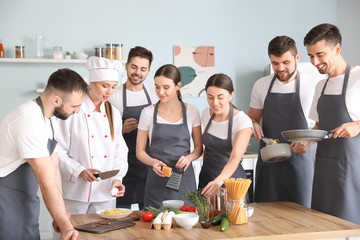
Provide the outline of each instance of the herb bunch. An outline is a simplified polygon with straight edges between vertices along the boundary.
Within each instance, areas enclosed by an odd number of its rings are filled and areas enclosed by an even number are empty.
[[[187,200],[194,204],[194,206],[199,207],[207,207],[208,205],[208,200],[206,196],[202,194],[201,195],[202,188],[199,188],[196,192],[190,191],[188,188],[188,192],[184,191],[184,195]]]

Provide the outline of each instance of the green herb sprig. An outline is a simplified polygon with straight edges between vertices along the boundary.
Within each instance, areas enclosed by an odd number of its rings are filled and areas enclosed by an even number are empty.
[[[202,189],[200,188],[195,192],[194,192],[188,189],[188,192],[184,191],[184,195],[187,200],[194,204],[194,206],[199,207],[203,207],[208,206],[208,200],[206,196],[202,194],[201,193]]]

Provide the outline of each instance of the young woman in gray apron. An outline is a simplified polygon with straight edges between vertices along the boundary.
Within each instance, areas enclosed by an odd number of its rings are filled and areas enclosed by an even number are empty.
[[[360,143],[360,133],[352,138],[332,138],[320,141],[317,147],[313,188],[312,203],[311,207],[315,209],[344,219],[355,223],[360,224],[360,214],[359,210],[360,194],[360,173],[359,169],[360,163],[360,153],[359,149]],[[353,122],[347,110],[346,103],[346,93],[349,77],[351,67],[347,64],[342,91],[342,95],[325,95],[324,93],[329,79],[327,79],[320,96],[317,107],[319,118],[319,129],[323,130],[330,131],[344,123]]]
[[[126,175],[123,179],[123,184],[125,185],[126,189],[124,196],[120,198],[117,198],[117,207],[125,207],[129,208],[131,204],[135,203],[139,203],[139,209],[143,209],[144,205],[143,202],[144,200],[145,184],[147,176],[147,166],[137,159],[136,154],[136,148],[137,128],[131,132],[123,135],[125,141],[129,149],[128,156],[128,162],[129,166],[128,171]],[[151,100],[149,95],[144,84],[143,86],[144,92],[148,103],[144,105],[134,106],[127,106],[126,95],[126,83],[123,86],[123,114],[122,118],[124,123],[125,120],[129,118],[133,118],[138,121],[140,117],[141,112],[144,107],[151,105]]]
[[[238,178],[247,178],[245,171],[240,163],[243,155],[248,145],[252,132],[252,123],[250,118],[242,112],[236,110],[237,117],[235,129],[239,129],[233,139],[232,135],[234,120],[234,108],[231,102],[234,92],[232,81],[226,74],[213,74],[208,80],[205,87],[209,108],[204,110],[202,120],[207,119],[208,114],[212,113],[210,118],[207,123],[202,122],[206,126],[202,136],[202,140],[205,147],[205,151],[203,164],[199,178],[199,188],[203,189],[202,193],[209,197],[219,191],[219,187],[223,184],[223,179],[231,177]],[[227,135],[224,139],[214,134],[225,129],[216,129],[217,125],[213,124],[215,115],[220,119],[224,118],[224,122],[228,119],[227,128]],[[211,134],[209,130],[211,127],[215,131]]]
[[[266,163],[262,161],[260,153],[258,157],[256,169],[255,196],[255,202],[280,201],[290,201],[298,203],[310,208],[313,176],[314,167],[310,151],[305,154],[301,155],[293,153],[290,159],[279,163]],[[293,93],[272,93],[271,90],[276,79],[275,74],[272,80],[265,99],[263,111],[263,132],[265,137],[270,138],[277,139],[282,143],[289,143],[281,135],[281,131],[292,129],[307,129],[308,125],[302,109],[299,92],[300,92],[300,75],[297,71],[296,80],[296,91]],[[260,149],[266,145],[262,142],[260,142]]]
[[[150,106],[143,109],[138,126],[137,147],[137,158],[148,165],[148,172],[145,190],[144,206],[149,206],[160,207],[163,200],[184,200],[186,204],[192,204],[184,199],[184,191],[196,191],[196,185],[194,172],[192,161],[196,160],[202,153],[201,133],[200,118],[198,110],[193,106],[189,104],[185,105],[181,100],[181,95],[179,89],[181,85],[181,79],[180,72],[174,65],[168,64],[159,68],[155,74],[155,78],[156,92],[160,100],[155,106]],[[166,185],[169,179],[162,174],[161,166],[167,166],[173,169],[184,169],[179,191],[167,188]],[[151,135],[151,140],[148,152],[146,150],[146,143],[149,135]],[[188,112],[197,115],[198,121],[197,127],[194,116],[188,116]],[[192,137],[194,144],[194,149],[190,154],[190,143]],[[191,135],[188,127],[192,126]],[[159,113],[161,110],[161,122]],[[173,109],[179,109],[179,111]]]
[[[39,185],[36,177],[29,163],[26,162],[19,167],[13,172],[0,180],[0,190],[1,188],[0,201],[7,207],[7,211],[1,211],[5,214],[1,215],[0,221],[4,221],[8,227],[3,229],[0,235],[0,239],[40,239],[39,226],[40,201],[38,195]],[[53,139],[48,139],[47,147],[49,151],[50,157],[55,148],[57,143],[54,137],[54,132],[52,124],[50,119],[52,133],[53,131]],[[39,96],[36,101],[39,106],[40,107],[45,119],[43,105]]]

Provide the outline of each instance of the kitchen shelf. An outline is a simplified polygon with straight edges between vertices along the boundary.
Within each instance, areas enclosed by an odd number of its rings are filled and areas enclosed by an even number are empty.
[[[82,64],[86,63],[87,59],[30,59],[24,58],[26,59],[14,58],[0,58],[0,63],[59,63],[78,64]],[[125,60],[121,60],[122,63],[126,63],[126,61]]]

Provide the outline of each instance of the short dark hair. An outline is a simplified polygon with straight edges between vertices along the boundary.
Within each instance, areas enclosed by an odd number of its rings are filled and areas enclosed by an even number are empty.
[[[45,92],[51,92],[55,90],[57,90],[61,92],[63,101],[66,101],[68,96],[72,94],[74,92],[79,92],[84,94],[84,95],[88,93],[88,89],[89,89],[88,85],[79,74],[74,71],[70,69],[64,68],[65,69],[60,69],[50,75],[46,88],[45,87]]]
[[[151,51],[145,48],[140,46],[136,46],[136,47],[130,49],[128,56],[127,64],[128,63],[130,62],[132,58],[137,57],[144,58],[149,60],[149,65],[150,67],[153,60],[153,55]]]
[[[279,57],[283,55],[285,53],[289,51],[295,57],[298,52],[297,49],[295,41],[291,38],[287,36],[277,36],[270,41],[268,47],[268,54],[270,58],[270,55],[275,55],[273,56]]]
[[[159,76],[163,76],[172,80],[173,80],[174,84],[176,85],[181,82],[181,74],[177,67],[171,64],[167,64],[162,66],[155,72],[154,78]],[[177,90],[177,95],[179,100],[183,99],[182,98],[180,90]]]
[[[304,45],[312,45],[318,42],[318,41],[325,40],[326,44],[333,46],[334,46],[339,43],[341,46],[342,38],[342,37],[338,28],[334,25],[328,23],[324,23],[316,26],[310,30],[307,34],[304,39]]]

